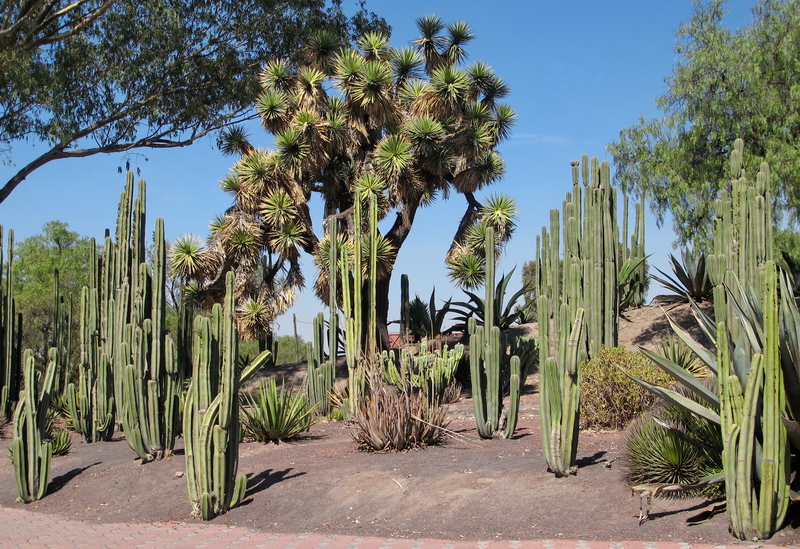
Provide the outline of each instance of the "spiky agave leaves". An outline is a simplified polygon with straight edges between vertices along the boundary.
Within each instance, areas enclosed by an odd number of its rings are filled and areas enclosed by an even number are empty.
[[[401,85],[407,81],[422,76],[421,69],[425,61],[419,51],[412,48],[407,47],[394,51],[391,57],[391,63],[394,70],[394,76],[397,84]]]
[[[464,231],[461,242],[455,242],[451,248],[446,259],[449,278],[459,287],[465,289],[474,289],[482,284],[485,276],[485,249],[484,245],[488,228],[493,228],[495,235],[495,257],[499,257],[504,244],[508,240],[515,229],[518,209],[513,198],[504,194],[493,194],[482,203],[478,215],[478,219]]]
[[[371,61],[384,60],[390,57],[391,53],[389,38],[386,34],[377,32],[367,32],[358,40],[358,46],[367,61]]]

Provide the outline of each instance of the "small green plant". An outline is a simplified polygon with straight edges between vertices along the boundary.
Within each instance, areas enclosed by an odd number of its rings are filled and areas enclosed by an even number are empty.
[[[278,442],[292,438],[303,432],[307,432],[312,423],[315,408],[308,406],[308,399],[304,394],[288,389],[282,384],[279,391],[275,378],[271,378],[264,383],[263,379],[259,384],[254,395],[248,394],[243,395],[244,404],[242,408],[242,424],[246,436],[258,442]]]
[[[724,483],[705,484],[701,482],[722,471],[722,438],[719,426],[704,418],[694,415],[676,405],[660,404],[632,421],[628,429],[622,461],[627,468],[627,480],[632,485],[664,484],[669,485],[702,485],[699,489],[672,492],[666,491],[659,494],[668,497],[680,497],[698,495],[715,498],[724,496]],[[687,396],[691,394],[687,391],[682,391]]]
[[[446,407],[407,386],[401,389],[376,380],[371,385],[371,390],[360,399],[355,411],[350,417],[354,427],[351,435],[360,447],[375,451],[402,451],[440,443],[444,435],[444,429],[448,422],[446,418]]]
[[[621,347],[614,348],[602,348],[596,356],[582,365],[581,370],[580,416],[582,429],[598,429],[621,430],[632,420],[650,408],[656,400],[656,396],[641,387],[627,376],[631,375],[655,385],[663,386],[672,384],[672,378],[639,353],[632,353]]]
[[[68,430],[64,429],[55,429],[51,432],[52,454],[54,456],[63,456],[68,454],[71,448],[71,438]]]
[[[673,293],[657,295],[653,300],[657,303],[667,304],[678,303],[685,303],[691,300],[697,302],[708,301],[713,298],[713,285],[709,277],[709,273],[706,267],[706,255],[701,253],[696,255],[686,250],[682,250],[682,264],[670,253],[670,263],[675,279],[659,269],[655,268],[664,278],[652,275],[652,279],[658,282]]]
[[[675,336],[671,336],[665,343],[657,346],[655,353],[676,364],[696,377],[703,377],[710,372],[694,351],[679,338]]]

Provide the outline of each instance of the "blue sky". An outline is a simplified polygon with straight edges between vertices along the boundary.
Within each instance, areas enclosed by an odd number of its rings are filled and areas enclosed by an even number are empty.
[[[472,26],[477,38],[467,46],[470,60],[487,61],[508,83],[512,93],[506,100],[516,109],[519,119],[510,139],[499,148],[508,168],[505,178],[477,198],[496,192],[507,192],[518,201],[520,221],[499,269],[503,273],[517,266],[514,290],[518,287],[522,264],[535,256],[535,238],[549,218],[549,209],[558,208],[571,184],[569,162],[586,153],[606,160],[605,145],[619,137],[620,129],[635,124],[640,116],[659,117],[654,99],[666,91],[665,80],[676,62],[675,35],[680,23],[691,18],[692,0],[609,0],[496,0],[487,3],[470,0],[368,0],[368,8],[383,16],[393,27],[392,44],[401,47],[417,36],[415,20],[426,14],[437,14],[446,22],[464,20]],[[31,174],[0,207],[0,224],[15,231],[17,241],[38,233],[46,222],[59,219],[81,234],[102,239],[105,229],[114,227],[117,203],[125,181],[116,169],[127,161],[120,154],[55,161]],[[128,158],[148,184],[148,221],[164,217],[168,240],[189,232],[205,237],[208,222],[230,205],[230,199],[219,190],[218,181],[225,176],[233,160],[217,151],[211,138],[185,149],[142,150]],[[409,274],[411,291],[426,300],[435,285],[437,298],[462,300],[465,296],[448,282],[443,260],[465,206],[463,199],[454,194],[448,202],[440,201],[418,213],[412,233],[401,250],[393,278],[392,311],[397,311],[400,273]],[[646,247],[652,264],[665,271],[674,236],[669,222],[660,230],[648,214]],[[308,338],[312,317],[324,307],[307,289],[290,313],[279,319],[278,334],[292,332],[292,313],[297,315],[299,332]],[[726,24],[733,29],[748,23],[755,0],[730,0]],[[44,145],[20,144],[14,151],[14,161],[20,167],[46,150]],[[256,127],[252,131],[253,140],[266,147],[272,140]],[[13,167],[0,166],[0,177],[5,181],[16,171]],[[313,279],[312,262],[306,261],[306,279]],[[346,7],[355,1],[345,0]]]

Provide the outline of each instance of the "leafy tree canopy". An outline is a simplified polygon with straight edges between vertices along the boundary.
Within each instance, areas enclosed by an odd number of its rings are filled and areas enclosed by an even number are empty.
[[[655,101],[664,114],[660,119],[640,119],[638,124],[622,130],[619,140],[607,146],[616,164],[616,177],[625,189],[645,193],[660,223],[668,210],[672,213],[680,244],[694,244],[695,249],[702,249],[710,240],[714,200],[726,181],[729,154],[736,138],[742,138],[749,154],[745,160],[745,170],[754,174],[763,160],[770,163],[777,206],[774,211],[796,218],[800,212],[800,0],[760,0],[753,10],[753,23],[734,32],[722,26],[726,0],[712,0],[706,4],[696,0],[694,17],[678,29],[676,51],[681,57],[666,82],[669,90]]]
[[[214,131],[253,116],[252,103],[258,91],[257,68],[266,59],[295,52],[309,32],[325,27],[344,39],[367,30],[388,30],[385,22],[363,8],[351,19],[342,14],[341,0],[144,0],[135,2],[110,0],[0,0],[0,158],[6,163],[13,163],[12,146],[19,141],[46,142],[45,152],[21,167],[18,173],[0,188],[0,203],[34,170],[53,160],[143,147],[158,148],[185,146]]]
[[[463,63],[467,56],[465,46],[475,35],[463,21],[447,25],[434,15],[418,20],[420,36],[410,47],[395,49],[383,33],[366,32],[355,49],[344,44],[333,34],[321,31],[309,40],[299,60],[280,58],[267,63],[260,75],[262,90],[255,103],[264,129],[275,136],[274,151],[255,147],[238,127],[225,132],[225,150],[240,157],[221,184],[234,200],[233,206],[213,222],[208,247],[197,239],[184,238],[173,247],[172,266],[184,276],[200,281],[207,293],[218,294],[223,271],[236,270],[242,314],[255,323],[266,324],[294,301],[294,290],[304,284],[299,259],[301,251],[315,255],[320,275],[316,283],[317,296],[327,302],[329,237],[314,232],[309,202],[313,194],[322,199],[326,227],[338,223],[341,245],[352,251],[354,216],[356,189],[365,200],[374,196],[386,229],[377,239],[377,307],[379,330],[386,336],[389,283],[396,255],[409,234],[419,208],[457,192],[467,204],[448,259],[454,279],[473,286],[482,282],[483,260],[475,255],[482,249],[485,226],[494,226],[500,246],[513,232],[517,205],[502,194],[478,203],[473,193],[501,179],[505,166],[495,146],[507,137],[516,118],[513,108],[501,102],[508,92],[507,84],[484,62]],[[265,254],[269,257],[267,275],[259,278],[264,283],[253,286],[253,275]]]

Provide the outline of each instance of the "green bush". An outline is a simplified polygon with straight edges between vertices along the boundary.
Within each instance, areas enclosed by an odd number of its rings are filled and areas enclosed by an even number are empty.
[[[581,383],[580,421],[582,429],[596,429],[621,430],[632,420],[652,407],[657,397],[641,387],[628,377],[625,372],[650,383],[663,386],[672,385],[672,378],[641,354],[630,352],[621,347],[601,349],[597,356],[583,364],[581,368]]]
[[[308,402],[304,393],[288,390],[282,385],[279,391],[275,379],[271,378],[266,383],[262,380],[259,384],[254,396],[246,394],[243,396],[242,417],[241,423],[246,437],[259,442],[276,442],[292,438],[310,428],[314,409],[308,407]]]

